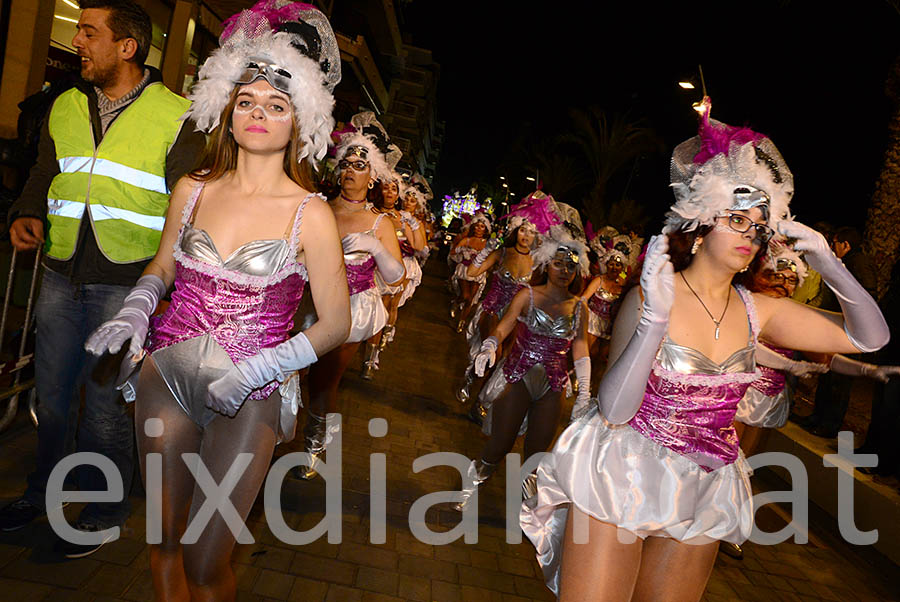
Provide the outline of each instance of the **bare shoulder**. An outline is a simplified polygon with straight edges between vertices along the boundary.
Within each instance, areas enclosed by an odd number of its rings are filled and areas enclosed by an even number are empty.
[[[331,208],[325,200],[319,195],[300,189],[302,191],[298,195],[298,201],[301,202],[306,199],[306,203],[303,209],[303,220],[304,224],[309,224],[323,226],[327,224],[334,224],[334,215]]]

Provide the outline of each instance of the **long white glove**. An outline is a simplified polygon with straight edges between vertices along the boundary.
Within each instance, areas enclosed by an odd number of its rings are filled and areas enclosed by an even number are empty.
[[[112,319],[104,323],[91,334],[85,344],[85,350],[97,356],[107,352],[114,354],[120,350],[125,341],[130,340],[129,351],[132,356],[140,355],[149,329],[149,318],[167,289],[162,279],[155,275],[149,274],[139,278],[135,286],[124,299],[123,306]]]
[[[609,422],[619,424],[629,421],[640,407],[655,357],[667,329],[669,316],[674,300],[674,270],[668,254],[668,241],[665,235],[651,237],[645,258],[640,280],[643,296],[642,313],[635,331],[622,353],[608,370],[601,382],[598,393],[602,412]]]
[[[586,413],[590,407],[591,399],[590,393],[591,369],[591,360],[589,356],[585,356],[574,361],[574,368],[578,387],[578,391],[569,421],[576,419]]]
[[[757,364],[786,372],[798,377],[804,377],[812,374],[823,373],[829,370],[828,364],[824,364],[790,359],[774,351],[763,345],[757,345],[756,350],[756,360]]]
[[[254,390],[262,387],[275,380],[283,382],[289,373],[307,367],[318,359],[315,350],[302,332],[275,347],[263,349],[257,354],[239,362],[225,375],[209,384],[206,406],[226,416],[234,416],[250,393]]]
[[[385,282],[390,285],[398,283],[405,276],[405,268],[403,263],[394,258],[391,254],[376,237],[362,232],[356,232],[344,236],[341,241],[344,253],[349,253],[355,251],[364,251],[370,253],[375,260],[377,268]]]
[[[420,228],[420,224],[418,220],[410,213],[405,211],[400,211],[401,218],[401,222],[406,224],[410,227],[411,231],[415,231]]]
[[[496,360],[496,352],[499,345],[498,339],[494,336],[490,336],[483,341],[479,352],[475,355],[474,362],[474,366],[475,374],[479,377],[483,377],[487,367],[493,367]]]
[[[885,383],[893,376],[900,376],[900,366],[880,366],[855,360],[840,354],[836,354],[832,357],[831,366],[831,370],[836,373],[846,375],[867,377]]]
[[[484,248],[473,258],[472,266],[479,267],[481,266],[491,253],[499,247],[499,239],[491,239],[485,243]]]
[[[834,292],[839,301],[844,318],[844,329],[851,342],[862,352],[870,352],[878,350],[888,342],[890,334],[887,324],[876,302],[833,253],[822,234],[800,223],[792,221],[781,221],[778,226],[779,232],[787,237],[796,239],[794,250],[805,252],[805,257],[810,267],[819,272],[826,283]]]

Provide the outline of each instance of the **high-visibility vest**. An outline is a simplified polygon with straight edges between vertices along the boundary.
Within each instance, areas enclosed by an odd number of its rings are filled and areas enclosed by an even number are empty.
[[[54,143],[60,173],[53,178],[47,195],[49,230],[44,251],[50,258],[69,260],[75,251],[80,224],[85,212],[90,220],[99,248],[106,258],[115,263],[132,263],[153,257],[158,249],[169,199],[165,175],[166,157],[184,122],[179,120],[190,105],[189,101],[169,91],[161,82],[148,84],[142,93],[110,124],[98,147],[94,141],[87,95],[74,88],[60,95],[54,104],[49,117],[49,131]]]

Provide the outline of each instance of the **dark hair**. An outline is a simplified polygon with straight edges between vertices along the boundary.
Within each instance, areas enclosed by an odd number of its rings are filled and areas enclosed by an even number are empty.
[[[517,227],[505,238],[503,246],[506,248],[514,248],[517,244],[518,234],[522,226]]]
[[[207,182],[215,180],[237,167],[238,146],[231,131],[232,117],[240,87],[236,86],[232,92],[228,102],[220,117],[220,123],[208,136],[206,145],[197,167],[190,175],[194,180]],[[292,128],[289,143],[284,153],[283,168],[288,177],[307,191],[316,192],[317,190],[311,167],[308,161],[296,161],[303,143],[300,139],[296,121],[292,119]]]
[[[585,287],[584,279],[579,268],[576,267],[575,276],[568,287],[568,291],[573,295],[577,296],[581,294]],[[549,280],[549,275],[548,270],[549,264],[540,267],[541,272],[537,275],[536,285],[541,285],[546,284]]]
[[[152,38],[152,21],[144,9],[131,0],[79,0],[80,9],[103,9],[111,11],[106,22],[117,41],[126,38],[133,38],[138,46],[132,59],[139,67],[143,68],[150,49]]]
[[[379,181],[372,187],[366,195],[366,199],[380,211],[384,211],[384,187],[395,182],[391,181],[383,182]],[[398,209],[397,204],[401,202],[399,193],[397,199],[394,203],[394,209]],[[400,185],[397,183],[397,192],[400,192]]]
[[[862,237],[858,229],[851,226],[846,226],[836,229],[833,235],[833,240],[840,242],[845,242],[850,244],[851,249],[859,250],[862,243]]]
[[[694,242],[697,238],[705,236],[714,229],[712,225],[703,225],[690,232],[679,230],[668,235],[669,253],[675,273],[687,268],[690,264],[693,256],[691,252]],[[750,288],[753,279],[752,274],[755,263],[763,260],[767,256],[768,245],[761,245],[747,271],[736,274],[733,279],[732,283]]]

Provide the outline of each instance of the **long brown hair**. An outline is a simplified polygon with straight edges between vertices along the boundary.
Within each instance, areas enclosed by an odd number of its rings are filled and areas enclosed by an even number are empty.
[[[216,180],[237,167],[238,146],[232,133],[232,116],[240,86],[235,86],[231,93],[228,103],[220,116],[219,124],[210,134],[203,152],[196,168],[191,172],[190,177],[197,181],[207,182]],[[316,192],[317,188],[310,163],[305,159],[298,162],[296,158],[303,146],[295,118],[292,115],[292,126],[290,139],[283,158],[283,170],[289,178],[307,191]]]

